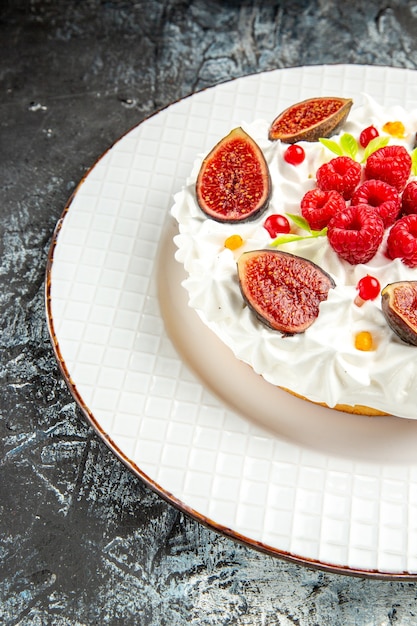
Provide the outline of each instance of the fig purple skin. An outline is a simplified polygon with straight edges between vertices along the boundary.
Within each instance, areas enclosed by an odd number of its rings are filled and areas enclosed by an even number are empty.
[[[267,208],[271,193],[271,181],[269,169],[264,156],[258,145],[241,127],[234,129],[213,148],[203,161],[196,182],[196,196],[198,205],[205,214],[213,220],[226,223],[245,222],[259,217]]]
[[[387,322],[390,327],[401,340],[413,346],[417,346],[417,281],[399,281],[388,285],[381,291],[381,308]]]
[[[304,332],[317,319],[320,303],[327,299],[329,290],[336,286],[331,276],[314,263],[306,259],[283,251],[266,249],[246,252],[241,255],[238,260],[238,275],[240,287],[244,300],[262,323],[271,328],[279,331],[285,335],[291,335]]]

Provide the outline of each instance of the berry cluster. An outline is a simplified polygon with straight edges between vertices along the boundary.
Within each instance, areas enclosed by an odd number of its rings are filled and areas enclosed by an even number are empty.
[[[410,154],[402,145],[387,145],[370,154],[363,168],[358,162],[347,156],[339,156],[318,168],[316,176],[316,188],[306,193],[301,202],[301,213],[313,230],[320,230],[327,226],[327,235],[330,244],[340,257],[352,264],[366,263],[372,259],[381,245],[386,229],[390,229],[387,239],[387,255],[391,258],[401,258],[404,263],[411,267],[417,267],[417,181],[408,182],[411,173],[412,165]],[[376,129],[370,127],[363,132],[360,139],[361,146],[365,146],[375,137]]]

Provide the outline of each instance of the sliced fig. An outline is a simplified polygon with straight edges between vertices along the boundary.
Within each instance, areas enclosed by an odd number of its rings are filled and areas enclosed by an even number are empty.
[[[196,183],[196,189],[197,201],[202,211],[209,217],[217,221],[227,223],[248,221],[257,217],[267,208],[271,192],[271,181],[268,166],[261,150],[257,144],[242,128],[238,127],[233,130],[216,145],[205,158],[201,166]]]
[[[264,324],[287,335],[304,332],[315,320],[318,316],[320,303],[327,299],[329,290],[335,286],[333,279],[317,265],[306,259],[283,251],[266,249],[246,252],[240,256],[237,263],[240,288],[244,299],[259,319]]]
[[[381,307],[388,324],[395,333],[406,343],[417,346],[417,281],[399,281],[388,285],[381,291]]]
[[[352,99],[348,99],[336,97],[316,97],[295,104],[286,109],[277,116],[270,126],[269,135],[269,140],[280,140],[284,143],[295,143],[301,141],[313,142],[336,133],[346,119],[353,104]]]

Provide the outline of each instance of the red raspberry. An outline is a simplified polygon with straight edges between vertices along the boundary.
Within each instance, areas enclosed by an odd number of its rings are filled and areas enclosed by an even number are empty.
[[[361,178],[361,168],[360,164],[349,157],[342,156],[335,158],[319,167],[316,175],[317,181],[317,185],[321,190],[326,191],[334,190],[339,192],[343,196],[345,200],[350,200],[354,190],[359,183]]]
[[[392,227],[388,236],[387,243],[388,254],[392,259],[400,257],[404,264],[412,268],[417,267],[417,214],[411,214],[403,217],[396,222]]]
[[[417,181],[415,180],[408,183],[405,188],[402,195],[402,199],[401,210],[403,214],[413,214],[417,213]]]
[[[365,167],[365,175],[367,179],[375,179],[382,180],[394,187],[400,192],[403,190],[410,175],[412,163],[410,155],[403,146],[393,145],[383,147],[371,154],[368,158]]]
[[[391,226],[396,219],[400,211],[401,201],[399,194],[395,188],[380,180],[376,180],[372,179],[364,182],[361,186],[357,188],[352,197],[351,205],[366,204],[374,208],[383,220],[385,228]]]
[[[317,188],[307,192],[301,201],[301,214],[307,221],[313,230],[320,230],[326,227],[331,218],[337,213],[346,208],[346,203],[343,197],[337,191],[323,191]]]
[[[377,213],[375,209],[370,208],[368,205],[359,204],[353,206],[347,207],[345,211],[340,212],[329,222],[327,235],[330,245],[341,258],[352,264],[366,263],[371,260],[376,253],[381,243],[384,233],[384,225],[382,220]]]

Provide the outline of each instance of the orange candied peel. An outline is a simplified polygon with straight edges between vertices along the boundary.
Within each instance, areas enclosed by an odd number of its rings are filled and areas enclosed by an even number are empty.
[[[405,128],[404,124],[400,121],[390,121],[385,123],[382,129],[385,132],[394,137],[402,139],[406,136],[405,132]]]
[[[363,351],[370,351],[374,350],[374,346],[372,334],[368,331],[360,331],[355,335],[355,339],[354,344],[356,349]]]
[[[243,240],[241,236],[237,234],[233,234],[226,239],[224,243],[224,247],[228,249],[233,251],[237,249],[243,245]]]

